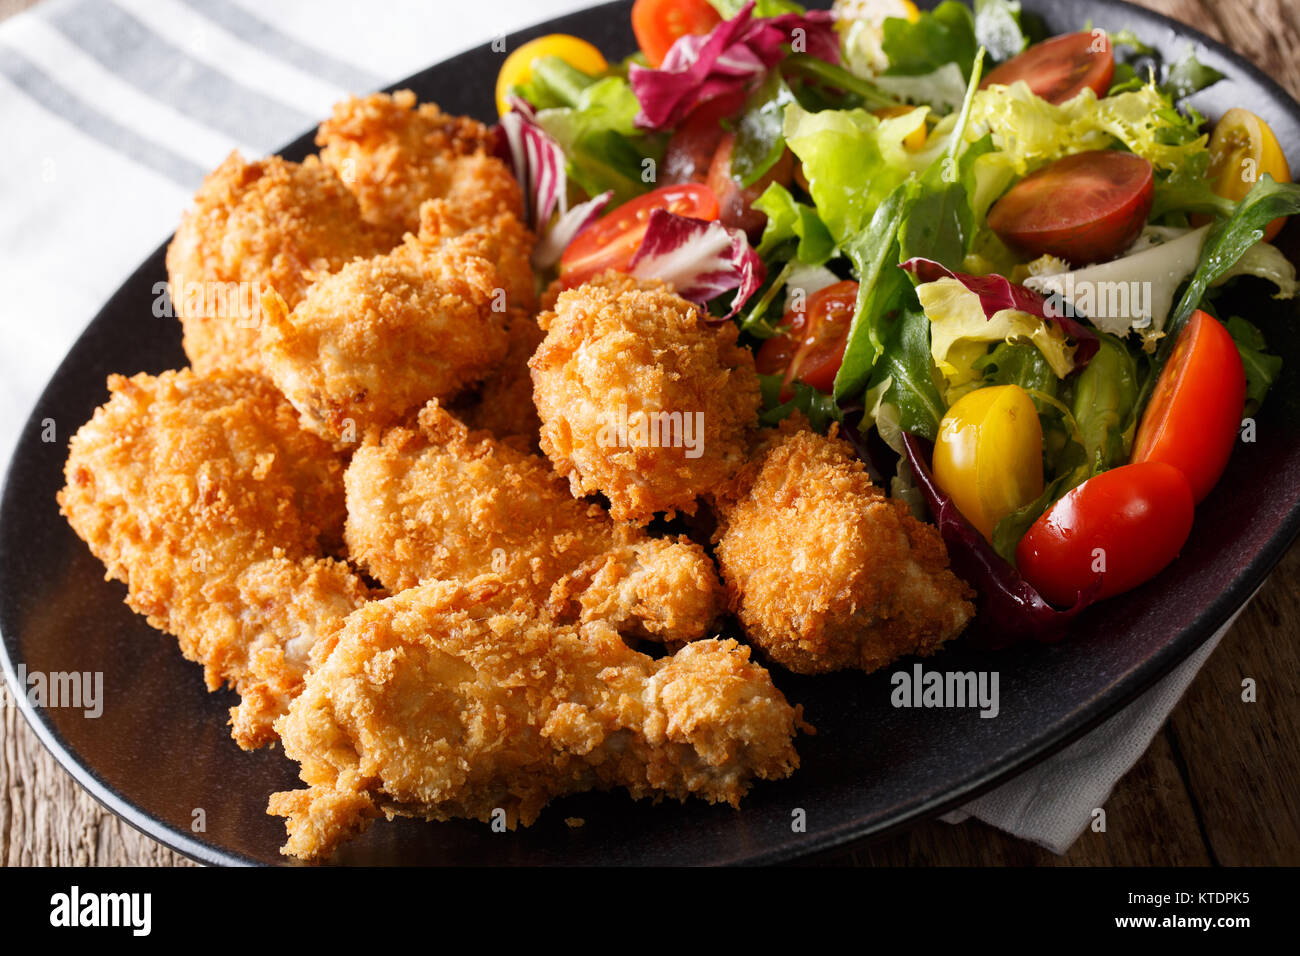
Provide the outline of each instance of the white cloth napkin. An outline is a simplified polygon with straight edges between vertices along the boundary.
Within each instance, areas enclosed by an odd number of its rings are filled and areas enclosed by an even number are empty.
[[[202,176],[236,147],[249,156],[264,155],[317,123],[342,96],[386,86],[438,60],[519,28],[588,6],[591,0],[489,0],[455,4],[425,0],[276,0],[46,0],[0,26],[0,290],[0,461],[7,461],[20,435],[22,424],[56,365],[101,305],[141,260],[170,234]],[[1063,853],[1120,777],[1138,759],[1223,632],[1134,704],[1068,749],[946,818],[955,821],[971,814],[1010,833]]]

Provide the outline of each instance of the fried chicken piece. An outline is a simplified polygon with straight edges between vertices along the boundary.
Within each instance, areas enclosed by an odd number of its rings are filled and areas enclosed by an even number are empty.
[[[536,278],[531,265],[531,256],[535,240],[534,235],[512,211],[496,208],[473,211],[440,199],[426,201],[420,208],[419,238],[433,244],[457,238],[461,247],[476,253],[494,264],[501,276],[504,298],[496,304],[510,311],[522,310],[532,317],[538,301]]]
[[[729,594],[729,602],[749,637],[772,660],[797,673],[812,674],[853,667],[871,672],[906,654],[929,655],[960,633],[973,614],[971,589],[948,569],[948,554],[937,529],[914,518],[902,502],[887,498],[872,484],[847,442],[810,431],[805,422],[788,420],[763,445],[716,503],[721,516],[715,551]]]
[[[547,336],[530,361],[541,430],[540,445],[577,496],[601,491],[608,498],[613,518],[645,524],[658,512],[694,514],[697,497],[719,485],[743,463],[748,434],[755,425],[761,397],[752,354],[738,344],[735,324],[709,325],[698,307],[674,294],[668,284],[608,272],[597,279],[559,295],[554,309],[538,317]]]
[[[547,608],[557,620],[602,621],[626,636],[661,642],[673,649],[704,635],[719,616],[722,592],[714,568],[699,546],[683,535],[673,538],[645,538],[616,548],[589,560],[562,579],[552,589]]]
[[[540,607],[549,603],[560,617],[587,620],[607,615],[627,634],[677,644],[701,637],[719,614],[722,592],[710,559],[699,546],[685,539],[652,543],[639,528],[613,523],[597,504],[574,499],[543,459],[469,430],[435,402],[419,413],[419,431],[394,427],[377,440],[372,433],[355,453],[345,475],[348,514],[345,535],[351,557],[393,593],[437,579],[469,580],[492,572],[510,583],[510,594]]]
[[[497,269],[477,252],[473,237],[429,244],[411,236],[386,255],[352,263],[315,284],[291,313],[277,295],[270,293],[264,302],[266,325],[262,339],[263,363],[270,377],[301,414],[303,426],[330,440],[354,441],[369,428],[397,423],[432,398],[447,399],[480,380],[503,359],[508,347],[504,313],[496,310],[502,284]]]
[[[268,813],[286,817],[289,840],[282,853],[305,859],[323,859],[380,813],[443,820],[461,817],[488,822],[499,809],[510,828],[533,823],[546,803],[558,796],[587,790],[625,788],[635,799],[700,798],[737,805],[755,779],[784,779],[799,765],[792,741],[803,721],[744,647],[731,640],[696,641],[669,658],[655,660],[629,649],[611,628],[598,621],[580,628],[552,623],[529,606],[503,599],[503,582],[490,576],[473,581],[429,583],[366,606],[350,616],[329,656],[309,675],[307,686],[278,725],[288,756],[301,763],[301,776],[310,789],[273,794]]]
[[[158,376],[109,377],[110,400],[72,437],[59,506],[73,528],[107,567],[107,577],[127,583],[127,603],[153,625],[178,637],[185,657],[203,664],[210,691],[228,682],[240,693],[243,702],[231,711],[234,736],[242,747],[251,748],[274,740],[272,725],[301,687],[313,644],[367,599],[367,590],[345,564],[321,556],[340,547],[343,521],[342,462],[329,446],[299,429],[293,409],[262,377],[243,371],[218,372],[204,379],[187,369]]]
[[[490,374],[476,394],[454,408],[455,415],[472,429],[487,431],[500,441],[527,453],[539,451],[540,422],[533,400],[533,387],[528,362],[545,336],[534,318],[523,310],[513,310],[508,317],[507,331],[509,342],[507,353],[501,364]]]
[[[522,193],[507,165],[491,154],[492,140],[490,130],[477,120],[445,114],[433,103],[416,104],[415,94],[407,89],[392,94],[376,93],[363,98],[353,97],[336,104],[331,118],[321,124],[316,139],[321,158],[356,194],[365,217],[396,244],[405,232],[416,232],[420,224],[420,206],[429,199],[444,199],[472,224],[488,221],[500,210],[524,217]]]
[[[185,352],[200,375],[218,368],[260,369],[258,341],[262,292],[273,287],[292,309],[316,276],[336,271],[354,258],[374,255],[389,247],[363,219],[356,199],[330,169],[311,156],[300,165],[275,157],[246,163],[234,152],[200,185],[192,209],[185,213],[165,256],[172,299],[183,326]]]

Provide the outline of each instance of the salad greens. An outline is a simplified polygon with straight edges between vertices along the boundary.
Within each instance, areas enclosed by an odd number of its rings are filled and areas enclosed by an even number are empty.
[[[801,412],[818,430],[840,421],[859,441],[872,428],[902,459],[894,488],[928,500],[958,563],[995,582],[1005,621],[1020,612],[1046,635],[1070,615],[1051,610],[1010,567],[1025,531],[1067,491],[1129,459],[1144,410],[1189,318],[1197,308],[1211,313],[1224,284],[1242,275],[1264,278],[1286,299],[1300,294],[1295,268],[1265,237],[1270,222],[1300,213],[1300,187],[1261,171],[1250,191],[1225,189],[1211,152],[1209,124],[1187,99],[1224,77],[1189,47],[1169,63],[1129,30],[1112,32],[1100,49],[1114,64],[1057,96],[1035,70],[993,69],[1019,56],[1031,61],[1042,26],[1014,0],[946,0],[912,18],[863,19],[848,0],[835,3],[838,19],[787,0],[708,0],[723,19],[708,35],[679,37],[656,69],[632,58],[593,78],[551,57],[538,60],[520,93],[536,112],[536,124],[562,152],[571,201],[611,194],[610,209],[652,193],[664,154],[701,135],[694,117],[718,115],[707,150],[727,135],[732,189],[717,196],[727,230],[660,210],[653,213],[652,253],[636,253],[637,273],[665,277],[709,300],[712,319],[734,318],[745,340],[761,351],[791,335],[789,317],[819,290],[848,278],[858,283],[851,317],[844,316],[842,360],[817,388],[791,374],[761,375],[764,425]],[[986,545],[932,480],[927,449],[954,404],[978,389],[1013,385],[1032,398],[1042,431],[1042,493],[997,521]],[[1150,164],[1143,202],[1127,210],[1133,226],[1108,253],[1073,263],[1057,248],[1026,250],[1013,233],[990,226],[990,211],[1014,186],[1068,156],[1129,153]],[[1247,415],[1257,412],[1282,368],[1260,328],[1236,314],[1223,323],[1245,366]],[[725,220],[729,202],[762,216],[742,230]],[[1088,23],[1072,43],[1103,36]]]

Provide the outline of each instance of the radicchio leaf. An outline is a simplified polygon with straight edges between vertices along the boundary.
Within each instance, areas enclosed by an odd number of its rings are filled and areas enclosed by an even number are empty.
[[[754,2],[747,3],[734,18],[719,24],[707,35],[683,35],[673,44],[658,70],[631,65],[628,78],[642,108],[635,122],[644,129],[661,130],[676,127],[701,104],[727,96],[743,96],[771,67],[783,59],[796,39],[799,51],[833,63],[839,63],[839,44],[830,11],[810,11],[804,14],[785,14],[773,17],[753,17]]]
[[[966,637],[975,644],[990,649],[1000,649],[1027,639],[1047,644],[1058,642],[1066,636],[1069,622],[1094,600],[1100,581],[1090,591],[1080,595],[1074,607],[1064,611],[1054,608],[1021,576],[1017,569],[1004,560],[960,512],[950,497],[939,488],[930,469],[931,444],[923,438],[905,432],[902,436],[903,447],[919,488],[947,546],[952,571],[976,589],[978,614]]]
[[[538,124],[531,104],[512,94],[509,99],[511,111],[500,118],[495,152],[509,164],[522,189],[528,222],[538,238],[532,257],[532,265],[539,270],[556,264],[571,240],[598,217],[613,197],[613,191],[608,191],[569,210],[566,160],[562,147]]]
[[[679,295],[693,302],[704,303],[731,289],[737,289],[726,318],[731,318],[762,285],[765,278],[765,268],[761,259],[750,245],[743,231],[723,226],[720,222],[702,220],[678,215],[663,209],[656,209],[651,212],[644,238],[629,264],[629,274],[642,278],[655,278],[671,283]]]
[[[957,279],[966,289],[978,295],[985,315],[990,319],[999,312],[1012,309],[1027,313],[1056,324],[1064,334],[1076,341],[1075,364],[1076,369],[1084,368],[1099,349],[1098,335],[1086,326],[1068,317],[1049,313],[1060,310],[1047,310],[1047,297],[1022,285],[1014,284],[1001,275],[978,276],[954,272],[938,262],[923,258],[913,258],[901,264],[901,268],[912,274],[923,284],[945,278]]]
[[[592,199],[562,213],[536,245],[532,255],[532,265],[539,270],[547,269],[557,263],[572,240],[589,225],[598,219],[614,195],[614,190],[609,190]]]

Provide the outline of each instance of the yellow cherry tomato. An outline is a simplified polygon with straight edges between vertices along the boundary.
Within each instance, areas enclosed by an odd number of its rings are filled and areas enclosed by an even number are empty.
[[[532,64],[541,57],[554,56],[562,59],[572,67],[590,75],[595,75],[604,72],[608,67],[607,61],[596,47],[581,38],[565,34],[551,34],[530,41],[515,49],[506,59],[497,78],[495,94],[500,116],[509,112],[508,94],[512,88],[528,83],[532,76]]]
[[[1291,182],[1291,174],[1288,162],[1269,126],[1253,112],[1243,108],[1234,108],[1225,113],[1216,125],[1209,146],[1211,162],[1209,172],[1215,194],[1234,201],[1240,201],[1263,174],[1267,173],[1278,182]],[[1284,216],[1269,223],[1264,232],[1264,240],[1269,241],[1283,228]]]
[[[940,488],[951,497],[958,509],[985,538],[991,540],[995,526],[1003,518],[1037,498],[1043,492],[1042,433],[1036,409],[1028,393],[1016,385],[981,388],[966,395],[953,404],[941,422],[933,454],[933,474]]]
[[[915,152],[924,148],[927,140],[927,127],[923,124],[904,138],[903,143],[905,149]],[[888,119],[907,115],[919,107],[904,105],[884,107],[872,111],[875,116],[882,119]]]

